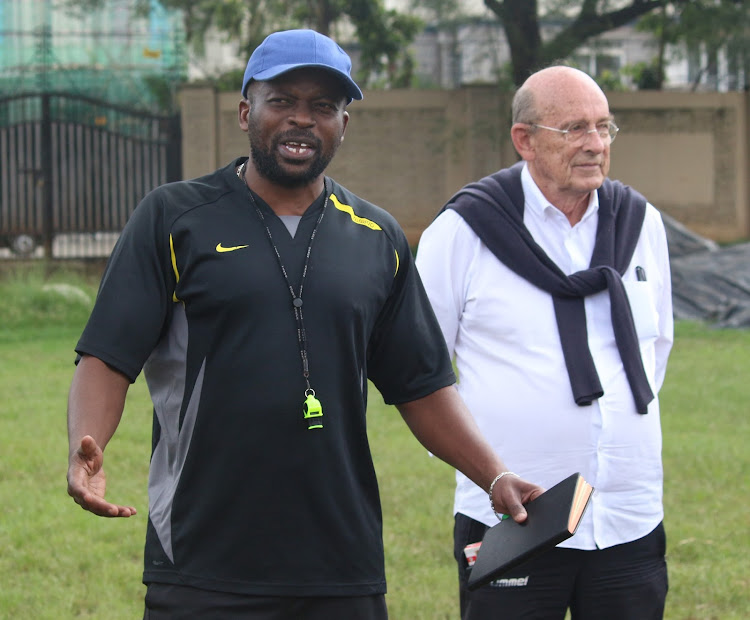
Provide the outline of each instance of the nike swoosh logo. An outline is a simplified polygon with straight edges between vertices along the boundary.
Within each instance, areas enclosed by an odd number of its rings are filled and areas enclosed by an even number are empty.
[[[237,246],[225,247],[220,243],[216,245],[216,251],[220,253],[229,252],[230,252],[248,247],[248,245],[241,245]]]

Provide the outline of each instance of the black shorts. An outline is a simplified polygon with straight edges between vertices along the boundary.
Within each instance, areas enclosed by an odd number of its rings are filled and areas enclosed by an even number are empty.
[[[209,591],[186,586],[156,583],[150,583],[145,598],[144,620],[193,620],[198,618],[230,620],[325,620],[351,618],[360,620],[387,620],[388,615],[384,595],[348,597],[297,597],[253,596]]]
[[[666,540],[663,524],[659,524],[649,535],[637,540],[605,549],[587,550],[556,548],[513,569],[499,579],[471,592],[466,586],[470,571],[463,550],[466,545],[480,540],[488,527],[460,513],[455,517],[454,538],[454,554],[458,563],[461,620],[483,620],[501,617],[505,620],[528,618],[551,620],[563,620],[569,607],[572,620],[658,620],[662,618],[668,587],[666,559]]]

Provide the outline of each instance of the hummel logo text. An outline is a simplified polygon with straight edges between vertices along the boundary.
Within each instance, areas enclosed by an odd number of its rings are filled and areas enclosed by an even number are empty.
[[[248,245],[243,245],[227,247],[222,246],[221,242],[217,244],[216,249],[217,252],[221,253],[225,252],[229,252],[248,247]]]
[[[492,587],[520,587],[528,585],[529,576],[519,578],[512,578],[500,579],[492,581],[489,585]]]

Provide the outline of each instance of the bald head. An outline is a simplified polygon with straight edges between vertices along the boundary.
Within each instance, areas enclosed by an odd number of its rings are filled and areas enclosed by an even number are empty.
[[[556,66],[539,71],[530,76],[517,92],[513,101],[513,125],[511,129],[511,138],[518,153],[527,163],[527,168],[533,180],[549,202],[565,214],[572,225],[579,222],[589,203],[591,192],[601,186],[609,171],[612,117],[607,99],[602,90],[588,74],[570,67]]]
[[[512,123],[533,123],[550,116],[555,116],[559,110],[579,109],[587,101],[607,102],[606,97],[600,87],[588,74],[575,68],[563,66],[554,66],[539,71],[531,75],[518,90],[514,97],[512,107]]]

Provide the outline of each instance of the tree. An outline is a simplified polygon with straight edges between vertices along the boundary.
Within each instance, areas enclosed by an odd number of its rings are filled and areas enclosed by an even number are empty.
[[[413,61],[406,50],[422,26],[419,18],[384,9],[383,0],[260,0],[250,3],[245,0],[158,0],[162,7],[182,12],[187,41],[193,51],[202,56],[206,34],[212,29],[222,34],[227,41],[236,43],[238,54],[248,56],[270,32],[281,29],[298,28],[311,28],[323,34],[330,35],[333,28],[348,22],[354,27],[361,52],[361,67],[358,77],[361,85],[365,86],[377,80],[385,86],[409,86],[413,71]],[[103,10],[112,0],[65,0],[67,6],[76,11]],[[127,0],[142,15],[148,15],[157,0]]]
[[[538,0],[484,0],[485,6],[497,16],[504,28],[510,51],[513,82],[518,86],[534,71],[555,61],[568,57],[587,40],[598,35],[629,23],[666,5],[668,0],[636,0],[614,3],[601,0],[586,0],[547,2],[542,16]],[[541,40],[540,17],[556,13],[572,17],[568,23],[548,41]],[[692,0],[668,2],[676,6],[688,5]],[[616,4],[618,8],[608,8]]]
[[[341,14],[349,17],[355,26],[362,53],[361,58],[361,67],[358,77],[363,85],[369,84],[380,75],[384,86],[399,87],[409,86],[413,77],[414,62],[406,47],[412,42],[422,26],[422,22],[418,18],[385,9],[382,0],[337,0],[341,7]]]
[[[656,64],[660,88],[664,73],[661,69],[664,63],[666,44],[674,46],[682,44],[681,48],[692,52],[701,50],[704,61],[693,77],[693,90],[697,87],[702,78],[707,75],[715,81],[717,77],[718,58],[720,50],[727,60],[727,75],[736,83],[729,83],[730,89],[745,85],[738,83],[737,76],[743,74],[747,76],[750,69],[750,59],[748,55],[748,38],[750,22],[750,0],[696,0],[686,4],[665,3],[664,10],[644,17],[640,20],[638,28],[651,33],[661,42]]]

